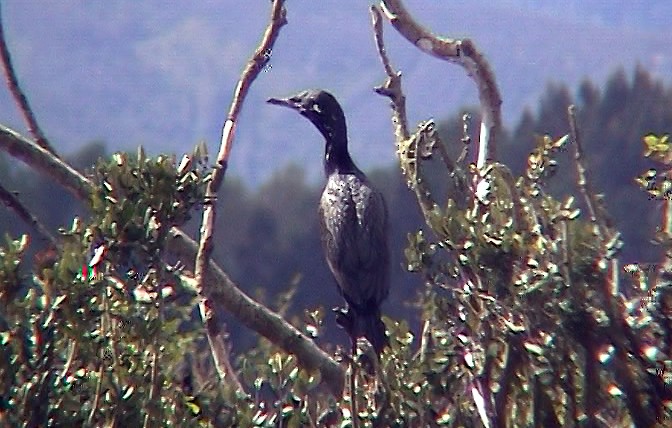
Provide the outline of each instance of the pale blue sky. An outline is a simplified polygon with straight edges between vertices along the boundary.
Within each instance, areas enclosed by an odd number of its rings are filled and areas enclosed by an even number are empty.
[[[21,81],[44,128],[61,152],[71,152],[92,139],[105,139],[110,149],[132,149],[142,142],[151,152],[183,153],[203,138],[215,149],[221,125],[238,75],[259,39],[269,12],[268,0],[228,1],[142,1],[92,2],[81,0],[12,0],[1,4],[7,35]],[[654,13],[618,12],[638,3],[633,1],[473,0],[469,1],[407,0],[408,9],[432,30],[450,37],[471,37],[490,60],[497,75],[504,100],[504,118],[511,124],[525,106],[534,107],[548,80],[576,85],[584,76],[601,82],[619,65],[630,72],[638,62],[660,77],[672,76],[672,32],[661,30],[663,24],[672,22],[671,9],[664,1],[641,3]],[[340,99],[347,113],[353,153],[364,169],[394,160],[387,102],[370,90],[384,78],[372,39],[368,13],[369,2],[333,0],[288,0],[288,24],[281,32],[269,70],[256,81],[243,111],[230,170],[252,185],[268,177],[276,169],[291,161],[311,166],[309,177],[319,177],[322,142],[309,124],[263,102],[269,96],[286,95],[309,86],[329,89]],[[425,56],[386,26],[386,38],[393,63],[404,72],[411,121],[445,117],[477,102],[474,87],[461,68]],[[0,122],[21,130],[25,129],[4,86],[0,91]]]

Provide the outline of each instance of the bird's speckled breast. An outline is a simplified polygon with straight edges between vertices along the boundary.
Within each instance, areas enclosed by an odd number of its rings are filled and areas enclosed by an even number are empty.
[[[373,190],[369,184],[361,178],[354,174],[341,174],[337,173],[330,176],[322,195],[321,204],[324,211],[329,213],[342,221],[346,221],[356,223],[360,227],[365,226],[364,221],[364,214],[371,201]]]
[[[362,308],[375,307],[387,296],[389,288],[387,271],[389,262],[387,238],[387,211],[382,195],[371,186],[362,173],[333,173],[329,177],[320,202],[320,213],[322,229],[322,241],[328,263],[344,296],[349,304]]]

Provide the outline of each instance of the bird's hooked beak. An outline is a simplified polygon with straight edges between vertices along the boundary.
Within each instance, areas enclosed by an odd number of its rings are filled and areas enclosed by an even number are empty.
[[[270,98],[266,101],[271,104],[289,107],[300,112],[304,112],[305,108],[303,104],[299,98],[295,96],[287,98]]]

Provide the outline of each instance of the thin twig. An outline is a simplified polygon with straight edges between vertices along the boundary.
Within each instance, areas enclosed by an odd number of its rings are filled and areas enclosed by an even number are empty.
[[[359,428],[359,424],[358,415],[359,413],[357,403],[357,377],[358,369],[357,364],[355,360],[357,358],[356,353],[356,341],[353,345],[351,352],[352,357],[350,361],[350,380],[349,384],[350,392],[350,397],[352,425],[353,428]]]
[[[71,368],[73,362],[76,355],[77,347],[78,343],[77,340],[70,339],[69,342],[68,352],[68,356],[65,363],[63,368],[60,373],[59,377],[61,381],[65,380],[65,379],[69,372]]]
[[[61,384],[66,382],[66,377],[69,373],[77,353],[77,349],[78,341],[69,338],[68,343],[68,355],[65,363],[62,370],[57,375],[58,382]],[[60,408],[66,396],[61,396],[57,403],[57,408]]]
[[[377,49],[387,76],[386,83],[373,89],[379,94],[386,96],[391,99],[391,106],[393,110],[393,115],[392,119],[396,137],[398,150],[400,150],[401,143],[409,138],[410,134],[408,128],[405,104],[405,97],[402,90],[401,81],[401,73],[394,70],[387,55],[384,43],[382,21],[382,13],[379,7],[372,5],[370,11],[374,33],[375,40]]]
[[[156,349],[156,343],[154,343],[154,348],[152,354],[151,368],[150,375],[150,389],[146,405],[151,407],[155,405],[157,398],[159,386],[158,384],[159,380],[158,371],[158,352]],[[146,410],[143,426],[143,428],[148,428],[151,426],[152,418],[152,410]]]
[[[573,261],[572,260],[572,255],[570,251],[571,246],[570,242],[569,225],[568,220],[564,219],[561,223],[561,246],[562,268],[562,273],[564,277],[565,287],[570,289],[572,286],[571,270]]]
[[[235,90],[233,100],[226,120],[223,127],[220,147],[212,177],[206,189],[206,204],[204,208],[203,217],[200,232],[200,240],[195,265],[195,276],[196,288],[202,299],[200,306],[208,337],[218,330],[212,323],[216,322],[216,318],[209,315],[212,306],[206,300],[210,297],[203,291],[205,273],[213,249],[212,240],[214,232],[216,213],[216,207],[215,203],[218,191],[224,179],[227,170],[228,162],[233,143],[237,119],[245,98],[252,83],[270,59],[270,54],[281,27],[286,24],[286,12],[284,6],[284,0],[273,0],[271,18],[261,42],[243,72]],[[220,347],[211,346],[211,350],[220,379],[223,383],[222,375],[226,372],[226,365],[223,361],[228,357],[220,354]],[[209,337],[209,343],[213,346],[216,342],[216,338]],[[242,385],[237,381],[238,386]]]
[[[495,155],[496,140],[501,130],[501,97],[496,82],[495,76],[488,62],[478,50],[472,41],[468,39],[449,39],[436,36],[416,22],[407,11],[400,0],[382,0],[381,5],[386,16],[397,31],[410,42],[424,52],[443,60],[457,63],[466,69],[467,73],[475,82],[478,88],[482,117],[477,167],[482,169],[487,159],[493,159]]]
[[[621,330],[621,326],[628,326],[624,315],[627,311],[623,302],[618,296],[619,292],[619,259],[613,256],[607,263],[607,274],[604,280],[604,286],[600,288],[605,305],[604,309],[610,322],[606,328],[608,336],[611,340],[614,350],[614,374],[617,381],[625,391],[626,403],[636,426],[652,426],[655,419],[654,414],[650,409],[652,403],[644,400],[638,392],[637,374],[628,365],[627,361],[632,359],[633,354],[643,367],[648,363],[636,350],[643,349],[639,338],[632,334],[628,334],[629,329]],[[587,171],[583,162],[583,150],[576,117],[576,108],[573,104],[568,107],[570,134],[574,144],[575,158],[577,173],[577,183],[586,203],[590,217],[590,221],[597,226],[603,252],[609,252],[608,241],[613,239],[613,235],[610,231],[607,222],[602,213],[597,211],[598,205],[597,199],[590,183]],[[655,389],[649,384],[651,391]],[[658,408],[657,402],[654,406]]]
[[[29,104],[27,98],[23,92],[19,84],[18,79],[15,73],[10,54],[6,41],[4,30],[3,21],[0,6],[0,57],[5,73],[7,85],[25,120],[28,126],[28,130],[35,139],[39,145],[54,154],[56,153],[53,147],[50,143],[41,129]]]
[[[94,398],[87,422],[87,426],[93,426],[93,422],[96,414],[102,393],[102,387],[105,359],[104,347],[107,345],[104,343],[99,343],[100,349],[99,364]],[[107,333],[110,329],[109,320],[109,310],[107,296],[107,289],[103,288],[101,295],[101,299],[103,308],[102,315],[100,319],[100,327],[101,337],[107,337]]]
[[[451,174],[455,173],[456,169],[456,164],[448,153],[444,144],[438,137],[438,132],[437,134],[437,142],[436,147],[447,171]]]
[[[471,120],[472,118],[470,113],[464,113],[462,117],[463,131],[463,136],[461,140],[463,144],[462,150],[456,162],[458,164],[462,164],[466,158],[469,152],[469,147],[471,143],[470,128]]]
[[[409,170],[414,190],[424,216],[426,223],[431,227],[432,221],[431,219],[435,212],[441,212],[439,206],[433,197],[425,181],[421,172],[422,161],[424,158],[421,154],[423,148],[419,145],[425,143],[424,139],[432,139],[435,135],[435,126],[433,121],[427,121],[419,126],[417,131],[408,141],[408,151],[415,157],[413,162],[408,163]],[[447,236],[441,236],[443,242]],[[455,170],[449,169],[449,173]]]
[[[218,373],[220,380],[227,379],[234,383],[235,388],[240,391],[244,391],[244,387],[236,375],[235,371],[230,361],[230,353],[225,340],[226,335],[222,330],[221,324],[217,320],[215,311],[206,306],[210,304],[210,300],[204,300],[199,305],[200,313],[203,320],[206,320],[207,338],[215,364],[215,369]],[[215,317],[213,320],[207,317]]]
[[[93,426],[93,421],[100,401],[102,390],[103,365],[102,360],[102,351],[98,370],[97,375],[96,386],[93,400],[91,408],[87,422],[88,426]]]
[[[430,324],[429,320],[424,320],[422,330],[420,337],[420,343],[418,351],[416,355],[417,359],[419,360],[420,364],[425,364],[427,360],[428,349],[430,349],[431,331]]]
[[[235,89],[233,99],[223,128],[219,151],[216,164],[218,168],[214,171],[210,190],[216,192],[222,184],[227,169],[228,161],[233,144],[237,119],[251,85],[270,60],[273,47],[281,29],[287,22],[286,17],[285,0],[273,0],[271,18],[260,44],[247,64]]]
[[[419,173],[422,156],[418,145],[421,138],[431,137],[436,143],[437,150],[449,173],[457,173],[455,164],[450,157],[444,145],[438,138],[433,121],[427,121],[420,125],[415,134],[411,137],[408,127],[405,102],[401,81],[401,73],[394,70],[387,54],[384,42],[381,9],[374,5],[370,7],[370,12],[377,50],[387,77],[384,84],[373,89],[379,94],[390,98],[392,110],[392,120],[395,131],[395,137],[397,149],[397,154],[402,164],[406,164],[406,178],[411,181],[422,210],[427,221],[429,221],[428,215],[435,210],[438,206],[432,198],[429,190],[421,179]]]
[[[0,201],[17,214],[18,217],[44,237],[53,247],[57,247],[57,240],[48,230],[22,203],[19,199],[17,194],[9,191],[0,184]]]
[[[296,356],[300,365],[309,370],[316,370],[320,372],[322,381],[336,395],[342,394],[344,383],[344,370],[332,357],[322,350],[310,339],[274,312],[245,295],[240,289],[216,263],[209,261],[203,292],[214,301],[218,302],[245,326],[260,334],[285,351]],[[93,189],[93,183],[77,171],[34,142],[15,131],[0,124],[0,148],[61,185],[81,201],[87,202]],[[169,232],[170,236],[166,243],[167,251],[181,260],[195,260],[198,248],[196,242],[178,228],[172,228]]]
[[[577,184],[582,195],[583,195],[588,211],[590,217],[590,221],[598,226],[602,240],[606,240],[607,229],[605,220],[598,217],[596,207],[598,203],[594,193],[588,180],[588,173],[584,163],[584,158],[582,144],[577,123],[576,114],[576,106],[571,104],[568,108],[568,117],[570,128],[570,135],[574,149],[574,157],[577,174]]]
[[[151,361],[150,388],[146,405],[148,408],[145,414],[143,428],[148,428],[153,426],[153,407],[159,398],[162,383],[159,377],[159,348],[158,337],[155,335],[153,339]],[[159,330],[164,322],[163,303],[164,303],[161,290],[157,293],[156,307],[158,314],[157,318]]]
[[[397,149],[397,154],[402,165],[406,164],[413,170],[405,170],[406,178],[412,185],[426,219],[428,220],[427,214],[434,208],[435,204],[429,192],[421,181],[417,179],[420,166],[420,158],[418,150],[418,141],[419,137],[412,140],[408,127],[405,102],[405,96],[402,88],[401,73],[394,70],[387,55],[384,42],[381,9],[373,4],[370,8],[370,12],[377,50],[387,76],[385,83],[374,88],[375,92],[389,98],[391,102],[393,124]],[[418,133],[425,131],[434,126],[432,122],[425,122],[422,128],[418,129]]]

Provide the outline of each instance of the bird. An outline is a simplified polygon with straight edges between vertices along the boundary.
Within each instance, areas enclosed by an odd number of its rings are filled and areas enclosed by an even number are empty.
[[[288,107],[298,112],[312,123],[325,139],[324,166],[326,183],[320,198],[318,209],[320,224],[322,246],[328,266],[346,303],[345,308],[336,308],[337,322],[350,335],[354,355],[358,338],[365,337],[379,355],[388,343],[384,324],[381,319],[381,304],[389,295],[390,281],[389,272],[388,211],[382,193],[375,188],[367,177],[355,164],[348,150],[348,141],[345,115],[339,103],[333,95],[323,89],[304,90],[287,98],[269,98],[268,103]]]

